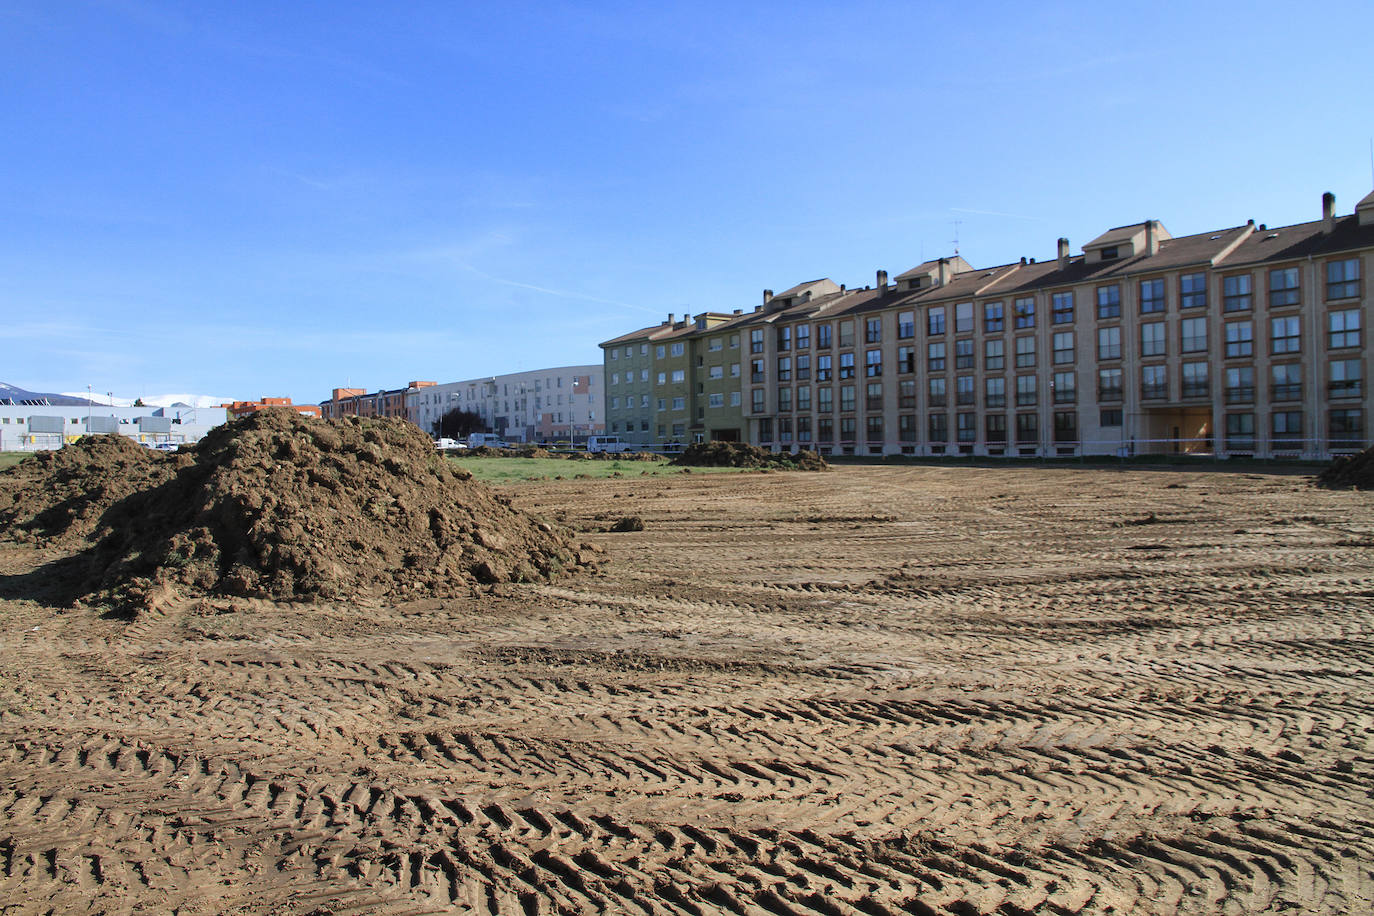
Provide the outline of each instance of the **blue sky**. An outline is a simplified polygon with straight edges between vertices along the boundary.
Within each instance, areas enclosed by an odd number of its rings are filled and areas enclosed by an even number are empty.
[[[381,388],[601,360],[597,342],[677,313],[753,307],[762,292],[821,276],[859,286],[953,249],[979,266],[1053,256],[1057,236],[1079,246],[1108,227],[1156,217],[1176,236],[1245,222],[1279,225],[1318,218],[1322,191],[1334,191],[1342,214],[1373,187],[1374,81],[1368,58],[1374,3],[980,3],[950,4],[326,3],[0,2],[0,380],[32,389],[112,391],[127,396],[169,391],[319,401],[335,386]]]

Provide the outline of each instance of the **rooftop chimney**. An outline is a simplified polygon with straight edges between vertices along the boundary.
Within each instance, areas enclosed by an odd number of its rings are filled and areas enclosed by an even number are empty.
[[[1156,221],[1152,220],[1147,220],[1145,228],[1146,237],[1145,242],[1146,255],[1151,256],[1158,254],[1160,242],[1156,228]]]
[[[1022,266],[1026,266],[1028,262],[1026,256],[1022,256],[1020,259],[1020,263]]]
[[[675,313],[668,313],[666,324],[670,326],[674,324],[675,320]]]
[[[765,289],[763,292],[763,304],[766,305],[772,300],[774,296],[774,292],[770,289]]]
[[[1330,192],[1325,192],[1322,197],[1322,217],[1323,225],[1322,230],[1323,234],[1328,234],[1332,232],[1334,228],[1335,212],[1335,198],[1334,194]]]
[[[876,273],[876,287],[879,291],[881,293],[885,291],[888,283],[888,274],[886,270],[879,269]]]
[[[742,313],[742,309],[737,308],[732,310],[732,314],[737,315],[743,314]]]
[[[1070,255],[1069,239],[1062,237],[1058,239],[1057,246],[1058,265],[1061,270],[1067,267]]]
[[[938,276],[937,285],[942,287],[947,284],[951,276],[949,260],[943,257],[938,260]]]

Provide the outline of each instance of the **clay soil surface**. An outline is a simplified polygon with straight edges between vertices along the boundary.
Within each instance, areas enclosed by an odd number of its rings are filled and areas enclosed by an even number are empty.
[[[549,583],[500,585],[487,597],[301,604],[249,599],[192,600],[128,622],[54,607],[39,569],[55,554],[10,545],[0,559],[0,913],[647,913],[837,914],[1369,912],[1374,905],[1374,499],[1367,493],[1318,490],[1299,475],[1142,470],[843,467],[827,472],[547,481],[505,487],[517,507],[566,521],[612,552],[604,571]],[[609,519],[640,516],[643,532],[605,534]]]

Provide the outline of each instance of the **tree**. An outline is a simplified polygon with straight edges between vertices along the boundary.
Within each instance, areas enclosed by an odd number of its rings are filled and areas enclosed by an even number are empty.
[[[453,408],[432,425],[435,435],[442,438],[464,439],[472,432],[489,432],[487,425],[481,416],[476,412],[459,408]]]
[[[143,401],[140,396],[140,398],[136,398],[132,405],[134,407],[144,407],[146,406]]]

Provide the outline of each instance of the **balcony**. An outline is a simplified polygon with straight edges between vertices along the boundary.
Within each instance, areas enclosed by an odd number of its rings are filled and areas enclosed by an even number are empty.
[[[1302,398],[1301,384],[1297,383],[1273,384],[1270,389],[1270,398],[1274,401],[1296,401]]]
[[[1166,400],[1168,397],[1168,384],[1162,385],[1143,385],[1141,391],[1142,400]]]
[[[1341,398],[1360,397],[1362,393],[1361,379],[1334,381],[1328,384],[1328,393],[1331,398]]]
[[[1210,385],[1206,382],[1192,382],[1184,381],[1182,388],[1182,398],[1205,398],[1210,397]]]
[[[1123,388],[1120,386],[1100,386],[1098,390],[1098,398],[1099,402],[1121,401],[1123,397]]]
[[[1225,403],[1232,404],[1253,403],[1255,399],[1255,391],[1254,386],[1236,386],[1224,388],[1224,395]]]

